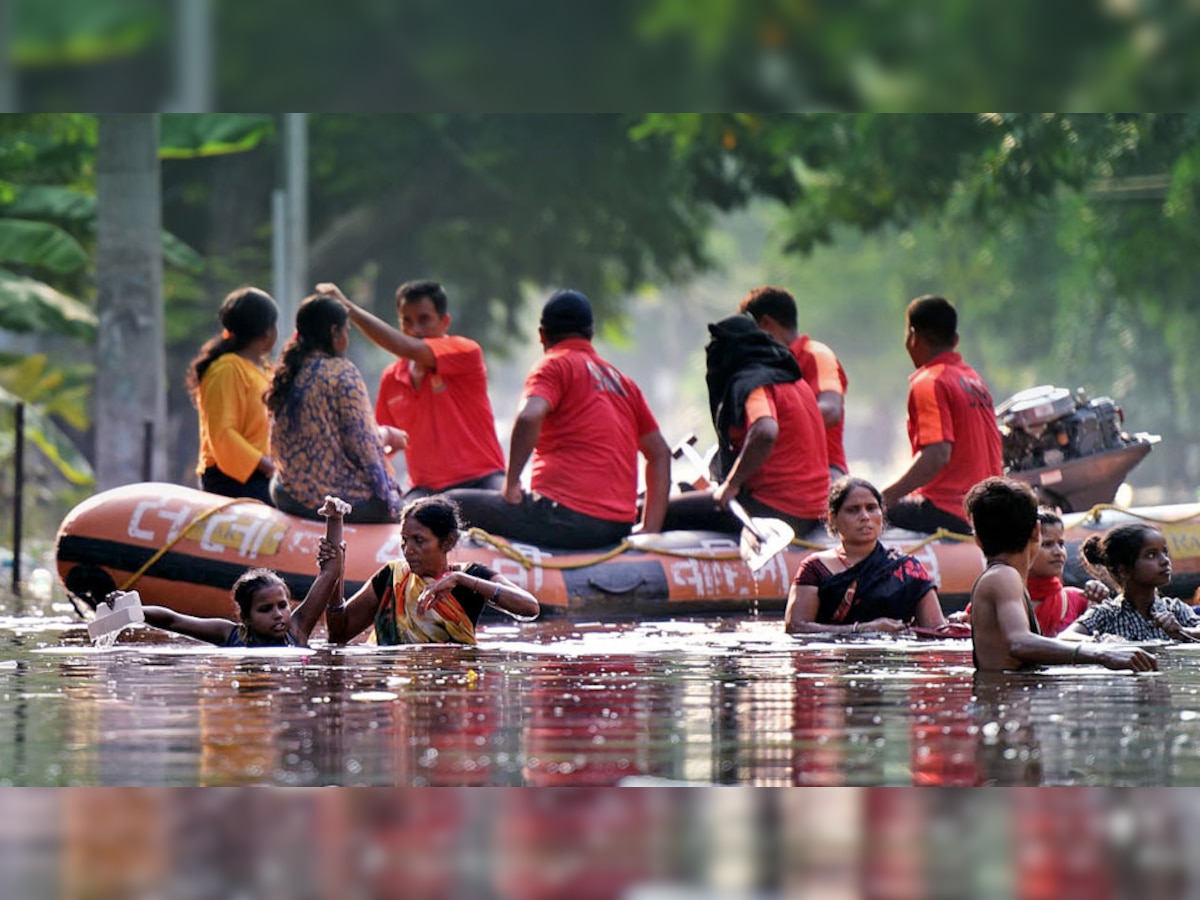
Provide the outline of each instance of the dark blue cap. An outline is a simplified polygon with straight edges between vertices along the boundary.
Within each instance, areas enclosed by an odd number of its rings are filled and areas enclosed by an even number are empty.
[[[593,326],[593,317],[590,302],[584,294],[575,290],[566,289],[557,291],[552,295],[543,307],[540,323],[542,329],[547,333],[555,335],[573,333],[587,333]]]

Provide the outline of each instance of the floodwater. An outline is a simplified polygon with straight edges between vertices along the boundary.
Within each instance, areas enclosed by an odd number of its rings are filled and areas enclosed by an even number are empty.
[[[0,785],[190,786],[203,785],[519,786],[695,783],[767,786],[1005,785],[1200,786],[1200,654],[1190,646],[1155,648],[1162,670],[1155,674],[1112,673],[1087,667],[982,678],[972,670],[969,642],[879,638],[838,642],[787,637],[778,616],[613,624],[549,620],[524,626],[492,621],[481,626],[479,647],[329,648],[318,640],[313,650],[218,650],[147,628],[126,629],[111,650],[91,646],[83,622],[58,615],[0,618]]]

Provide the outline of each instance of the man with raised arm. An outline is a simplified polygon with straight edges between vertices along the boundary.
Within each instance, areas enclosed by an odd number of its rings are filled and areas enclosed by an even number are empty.
[[[410,485],[404,497],[409,500],[455,488],[500,488],[503,484],[504,457],[495,429],[493,413],[487,391],[487,374],[481,347],[473,340],[448,333],[451,320],[446,293],[439,283],[427,280],[402,283],[395,295],[400,331],[349,300],[334,283],[319,283],[317,291],[337,297],[347,309],[354,324],[373,342],[400,358],[382,373],[375,415],[389,453],[404,449]]]

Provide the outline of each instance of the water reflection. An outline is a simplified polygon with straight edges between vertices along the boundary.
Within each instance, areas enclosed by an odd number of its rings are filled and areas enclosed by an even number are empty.
[[[0,784],[19,785],[239,786],[600,786],[634,782],[783,786],[1154,785],[1200,784],[1200,685],[1193,651],[1159,647],[1162,673],[1139,676],[1087,668],[997,676],[974,676],[967,645],[953,642],[796,640],[783,635],[776,618],[619,624],[549,622],[526,626],[484,625],[480,647],[338,648],[219,651],[147,630],[126,632],[116,649],[100,651],[87,644],[82,626],[68,620],[0,619]]]

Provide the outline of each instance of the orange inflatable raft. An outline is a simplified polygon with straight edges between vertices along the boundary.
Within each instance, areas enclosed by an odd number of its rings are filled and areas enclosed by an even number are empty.
[[[229,592],[234,581],[247,567],[264,566],[279,572],[296,598],[303,597],[316,573],[315,553],[324,529],[323,522],[296,518],[253,501],[235,500],[172,484],[140,483],[103,492],[81,503],[62,521],[57,538],[57,570],[71,595],[93,606],[110,590],[138,588],[144,601],[200,616],[235,614]],[[796,542],[754,574],[738,555],[735,535],[682,531],[634,539],[617,547],[588,551],[565,551],[514,543],[473,530],[452,554],[454,562],[478,561],[504,574],[539,598],[544,613],[603,619],[781,611],[798,564],[808,554],[832,541],[821,532]],[[1200,504],[1125,512],[1106,507],[1066,517],[1071,558],[1067,580],[1077,582],[1084,577],[1078,566],[1078,544],[1089,534],[1130,518],[1148,518],[1167,532],[1176,565],[1171,593],[1189,596],[1200,581]],[[935,577],[946,611],[962,608],[984,561],[974,542],[960,538],[936,538],[888,530],[884,542],[915,554]],[[345,525],[347,593],[353,592],[386,562],[401,556],[399,525]]]

